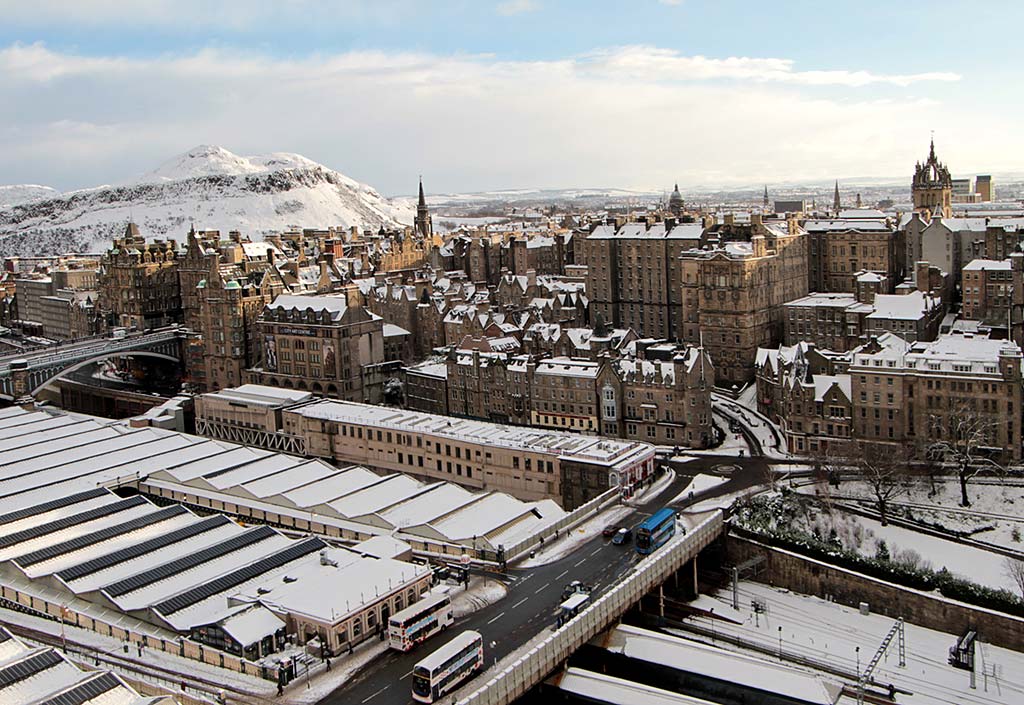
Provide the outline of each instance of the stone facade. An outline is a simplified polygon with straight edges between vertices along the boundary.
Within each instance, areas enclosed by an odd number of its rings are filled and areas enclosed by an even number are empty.
[[[808,290],[806,233],[793,220],[765,225],[757,214],[748,226],[734,226],[727,221],[719,232],[719,244],[715,248],[686,252],[681,259],[685,306],[684,340],[703,344],[714,362],[717,382],[740,384],[753,380],[757,348],[776,346],[783,336],[783,304],[806,295]]]
[[[129,223],[122,238],[115,239],[111,248],[104,254],[98,279],[99,291],[99,307],[106,316],[110,325],[142,329],[149,329],[182,322],[183,314],[180,284],[178,276],[178,252],[175,240],[146,242],[135,223]]]
[[[265,306],[257,321],[258,344],[260,348],[260,366],[250,370],[250,379],[257,383],[303,390],[341,399],[379,403],[382,398],[385,367],[382,319],[360,306],[349,306],[345,296],[305,296],[281,295]]]

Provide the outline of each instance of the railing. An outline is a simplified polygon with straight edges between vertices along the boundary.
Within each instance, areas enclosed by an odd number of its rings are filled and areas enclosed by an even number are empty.
[[[507,705],[523,695],[566,660],[570,655],[620,617],[643,596],[666,580],[724,532],[724,514],[718,510],[686,534],[678,536],[639,564],[635,569],[588,608],[526,652],[503,666],[479,688],[459,701],[459,705]]]

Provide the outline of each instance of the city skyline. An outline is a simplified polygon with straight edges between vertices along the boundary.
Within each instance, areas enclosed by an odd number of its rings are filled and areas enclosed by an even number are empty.
[[[407,194],[421,171],[434,192],[535,188],[605,187],[661,191],[667,184],[728,186],[870,176],[895,178],[923,156],[933,129],[939,150],[956,175],[1014,171],[1015,132],[1007,119],[993,113],[995,92],[1011,78],[1011,20],[1021,9],[989,6],[953,23],[951,3],[933,5],[933,22],[922,22],[915,9],[877,4],[831,8],[829,18],[813,16],[813,6],[796,2],[754,9],[734,3],[648,2],[629,6],[521,1],[488,3],[303,3],[252,9],[228,2],[211,11],[196,3],[150,3],[126,11],[108,3],[0,5],[8,21],[0,32],[0,94],[8,108],[0,120],[0,184],[39,183],[65,190],[127,181],[199,143],[219,144],[240,155],[283,151],[300,153],[389,194]],[[949,51],[965,32],[988,39],[962,55]],[[1013,114],[1001,97],[999,115]]]

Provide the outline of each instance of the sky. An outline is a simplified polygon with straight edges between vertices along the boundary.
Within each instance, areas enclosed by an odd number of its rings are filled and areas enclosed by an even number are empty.
[[[822,2],[810,0],[341,0],[138,0],[128,3],[109,0],[0,0],[0,184],[38,183],[65,190],[131,180],[199,144],[216,144],[240,155],[297,152],[390,194],[412,194],[419,174],[433,193],[522,188],[610,187],[661,191],[678,182],[682,188],[910,176],[934,132],[938,154],[957,176],[1019,170],[1022,150],[1019,35],[1024,5],[1017,0],[967,4],[945,0]]]

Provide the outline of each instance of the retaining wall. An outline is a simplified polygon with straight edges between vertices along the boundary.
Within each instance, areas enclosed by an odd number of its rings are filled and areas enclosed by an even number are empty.
[[[852,607],[858,607],[861,602],[867,602],[871,611],[942,632],[958,635],[975,628],[984,640],[1005,648],[1024,651],[1024,619],[956,601],[934,594],[890,583],[749,539],[730,534],[726,542],[728,562],[737,564],[756,556],[765,556],[765,560],[752,580],[787,588],[795,592],[819,596]]]

